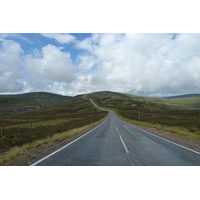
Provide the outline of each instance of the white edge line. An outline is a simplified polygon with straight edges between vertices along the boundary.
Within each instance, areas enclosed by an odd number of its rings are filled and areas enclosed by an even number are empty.
[[[109,113],[108,117],[100,124],[91,130],[87,132],[81,136],[69,143],[57,150],[48,155],[34,163],[29,166],[34,166],[46,159],[51,156],[55,154],[68,146],[80,139],[85,136],[89,133],[91,132],[100,126],[108,120],[110,113]]]
[[[196,153],[200,155],[200,152],[194,150],[181,145],[166,139],[153,134],[143,130],[139,129],[140,130],[149,134],[156,137],[168,142],[172,143],[173,144],[188,150],[192,152]]]
[[[123,145],[126,152],[126,153],[130,153],[129,152],[121,136],[119,135],[121,141]]]
[[[121,121],[125,123],[131,127],[135,127],[134,128],[139,130],[143,132],[145,132],[153,136],[168,142],[175,145],[190,151],[192,152],[200,155],[200,152],[194,150],[181,145],[171,141],[164,138],[151,133],[138,128],[137,128],[133,125],[128,124],[126,121],[120,119],[115,113],[116,112],[113,112],[116,117],[117,118]]]
[[[194,150],[181,145],[166,139],[151,133],[143,130],[135,127],[136,126],[131,125],[126,122],[122,120],[117,117],[117,118],[125,123],[130,126],[135,128],[136,129],[141,130],[139,131],[145,132],[153,136],[168,142],[183,148],[198,154],[200,155],[200,152]]]

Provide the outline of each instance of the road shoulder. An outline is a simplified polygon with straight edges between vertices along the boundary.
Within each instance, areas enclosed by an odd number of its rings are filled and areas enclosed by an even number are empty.
[[[79,131],[75,134],[60,141],[55,142],[52,144],[47,144],[40,147],[28,149],[23,155],[18,155],[16,158],[4,163],[4,166],[25,166],[29,165],[46,156],[57,150],[67,144],[71,142],[88,132],[96,127],[107,119],[108,115],[106,117],[100,120],[99,121],[87,126],[87,125],[80,131]],[[72,132],[74,130],[73,128]],[[79,129],[78,127],[77,129]]]
[[[128,122],[117,115],[121,120],[125,122],[138,129],[154,134],[164,138],[172,141],[189,148],[197,151],[200,151],[200,141],[193,140],[191,139],[185,138],[175,135],[170,132],[157,130],[156,128],[151,128],[138,125],[134,124],[135,123]]]

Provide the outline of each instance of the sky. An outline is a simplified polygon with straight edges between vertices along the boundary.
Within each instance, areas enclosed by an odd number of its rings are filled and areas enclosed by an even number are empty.
[[[200,55],[199,2],[195,0],[186,1],[176,0],[122,0],[105,0],[97,1],[87,0],[83,1],[79,0],[67,1],[60,0],[52,1],[38,0],[31,1],[17,0],[1,0],[0,25],[0,94],[12,94],[28,92],[43,91],[72,96],[83,93],[105,90],[128,93],[146,96],[167,96],[192,93],[200,93]],[[66,188],[69,188],[67,195],[75,199],[74,194],[81,195],[79,199],[85,195],[89,199],[94,199],[93,193],[88,195],[88,186],[94,191],[103,186],[107,196],[111,198],[120,196],[127,199],[132,198],[132,187],[136,188],[134,196],[144,199],[151,197],[155,199],[160,199],[160,193],[156,196],[154,192],[155,188],[164,192],[169,185],[171,174],[175,176],[171,184],[177,189],[168,194],[180,200],[180,190],[183,191],[181,199],[194,199],[199,196],[196,181],[199,168],[192,169],[188,168],[165,168],[165,174],[161,168],[126,169],[122,167],[116,171],[112,168],[70,168],[71,173],[67,173],[65,168],[54,171],[50,168],[45,168],[41,173],[41,168],[35,171],[29,168],[13,168],[5,173],[5,169],[1,174],[4,183],[3,196],[9,194],[16,198],[16,194],[22,199],[27,199],[27,193],[34,195],[31,188],[52,188],[52,181],[47,181],[51,173],[51,180],[59,184],[49,194],[50,199],[66,196]],[[83,180],[85,184],[79,184],[79,194],[73,184],[77,184],[77,180]],[[45,177],[35,184],[38,178],[38,174]],[[63,181],[65,174],[67,180],[62,191]],[[24,195],[20,192],[22,186],[27,191]],[[134,184],[124,184],[124,188],[119,182],[130,182]],[[48,193],[39,193],[46,198]],[[102,195],[99,199],[104,198],[105,194],[103,191]],[[184,181],[192,183],[189,187]],[[10,194],[10,187],[15,191],[11,194]],[[106,185],[104,177],[107,177]],[[131,187],[127,191],[127,186]]]
[[[132,94],[146,96],[168,96],[182,94],[200,93],[200,34],[196,33],[111,33],[15,33],[0,33],[0,94],[11,94],[40,91],[50,92],[65,95],[74,96],[78,94],[88,93],[98,91],[112,91]]]

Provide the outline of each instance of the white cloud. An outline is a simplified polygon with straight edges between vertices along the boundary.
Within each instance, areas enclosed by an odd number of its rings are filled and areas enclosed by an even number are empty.
[[[93,52],[94,49],[93,48],[91,37],[90,37],[88,38],[87,38],[82,41],[77,42],[76,47],[80,49],[84,49],[90,51],[88,52]]]
[[[24,34],[14,33],[1,33],[0,36],[0,41],[8,41],[12,42],[10,41],[15,42],[11,39],[17,38],[22,40],[26,42],[26,43],[33,44],[33,41],[30,39],[24,36]]]
[[[0,41],[5,41],[5,38],[9,35],[6,33],[1,33],[0,36]]]
[[[70,95],[70,96],[77,95],[72,91],[71,90],[71,83],[63,82],[52,81],[48,79],[42,79],[41,77],[34,75],[30,76],[29,75],[29,79],[25,82],[25,84],[23,92],[43,91],[48,92],[57,93],[55,94]]]
[[[53,39],[54,39],[58,42],[62,44],[67,43],[67,44],[75,41],[76,39],[74,36],[66,33],[63,34],[59,33],[42,33],[43,36],[46,37]]]
[[[89,73],[90,70],[95,66],[96,62],[94,56],[88,55],[79,55],[77,59],[79,64],[79,68],[82,72],[82,73],[84,72]]]
[[[22,62],[20,57],[23,52],[23,51],[20,46],[20,44],[13,41],[6,40],[1,43],[0,54],[0,93],[11,92],[18,92],[23,90],[24,86],[24,84],[22,80],[20,79],[23,77],[23,73],[21,70],[21,69],[23,66],[23,62]]]
[[[80,74],[79,78],[74,84],[78,89],[78,91],[84,92],[84,87],[87,86],[87,91],[104,90],[109,90],[146,95],[157,95],[189,93],[200,93],[200,76],[200,48],[199,44],[200,40],[200,34],[180,34],[172,41],[172,34],[96,34],[76,44],[77,48],[85,49],[89,54],[86,53],[79,66],[82,69],[95,66],[95,69],[92,74]]]
[[[19,43],[9,40],[5,40],[1,43],[0,54],[0,93],[16,93],[38,91],[46,91],[63,94],[73,94],[70,90],[71,86],[71,82],[75,79],[75,74],[76,70],[71,59],[71,54],[68,52],[62,52],[63,47],[56,47],[50,44],[44,47],[40,50],[35,48],[30,55],[23,55],[24,52],[21,47]]]
[[[26,68],[29,72],[39,76],[43,79],[48,79],[52,81],[65,82],[69,82],[73,81],[75,73],[75,69],[70,58],[70,53],[66,52],[62,52],[59,47],[56,47],[50,44],[44,47],[43,47],[41,52],[35,51],[36,53],[35,52],[36,57],[32,57],[34,56],[32,55],[25,56],[24,61]]]
[[[103,90],[108,90],[143,95],[168,95],[190,93],[200,93],[200,34],[178,34],[176,38],[172,40],[172,34],[130,34],[93,34],[89,37],[81,41],[76,40],[73,44],[77,49],[82,49],[76,57],[77,59],[73,61],[70,52],[65,52],[65,49],[48,44],[40,49],[34,49],[29,55],[25,55],[19,43],[2,39],[0,54],[0,82],[1,80],[0,92],[35,91],[41,90],[68,95],[73,95]]]

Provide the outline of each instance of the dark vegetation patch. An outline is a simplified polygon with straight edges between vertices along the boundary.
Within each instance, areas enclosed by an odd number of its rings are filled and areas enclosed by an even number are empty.
[[[0,153],[4,153],[12,147],[19,146],[45,138],[50,137],[57,133],[80,127],[97,121],[103,118],[107,115],[107,112],[98,109],[92,105],[92,103],[81,95],[75,97],[67,98],[57,95],[38,93],[26,94],[17,97],[15,96],[11,97],[7,96],[0,98],[1,107],[0,112],[2,113],[0,116]],[[84,95],[84,97],[91,98],[98,106],[113,110],[125,118],[137,121],[146,122],[153,124],[159,124],[163,126],[182,127],[187,129],[191,133],[196,134],[197,138],[200,138],[200,122],[199,97],[178,99],[150,98],[112,92],[100,92]]]
[[[196,97],[200,97],[200,94],[185,94],[187,95],[182,95],[174,96],[166,97],[164,98],[170,99],[174,99],[187,98]]]
[[[174,111],[153,111],[155,112],[149,111],[142,112],[126,111],[118,111],[118,115],[119,114],[125,118],[132,120],[146,122],[154,124],[160,124],[164,126],[168,126],[181,127],[185,128],[190,132],[194,133],[198,136],[200,136],[200,112],[199,110],[185,111],[181,110],[178,110]]]
[[[14,115],[12,114],[7,114],[3,116],[0,116],[0,153],[4,152],[15,146],[20,146],[24,144],[29,143],[33,141],[47,137],[52,136],[56,133],[65,131],[95,122],[103,118],[107,115],[107,111],[100,111],[92,105],[92,103],[88,100],[81,97],[83,96],[77,96],[61,103],[55,105],[42,108],[37,110]]]
[[[164,103],[162,98],[153,98],[153,100],[149,100],[152,98],[148,98],[131,95],[118,93],[110,92],[99,92],[97,93],[92,93],[87,95],[87,97],[92,98],[98,106],[107,107],[105,108],[111,109],[109,108],[113,109],[114,108],[118,110],[170,110],[168,109],[173,110],[177,109],[177,106]],[[158,102],[156,102],[156,99],[158,99]]]
[[[63,96],[61,95],[43,92],[36,92],[32,93],[29,93],[13,95],[0,95],[0,116],[2,116],[8,114],[15,114],[30,111],[44,107],[54,105],[62,102],[67,100],[72,97],[67,96]]]
[[[118,93],[108,92],[99,92],[97,93],[92,93],[87,95],[88,97],[93,99],[96,104],[101,107],[114,110],[120,115],[125,118],[132,120],[146,122],[154,124],[159,124],[165,126],[172,126],[180,128],[182,127],[188,130],[188,132],[195,133],[200,140],[200,109],[199,111],[200,105],[200,98],[198,97],[178,99],[151,98],[147,97],[142,97],[131,95]]]

